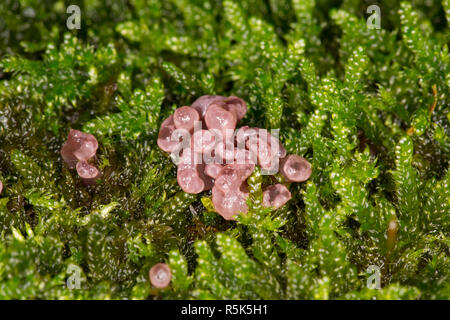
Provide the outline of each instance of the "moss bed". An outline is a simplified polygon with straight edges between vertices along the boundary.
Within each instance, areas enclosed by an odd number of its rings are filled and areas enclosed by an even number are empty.
[[[450,64],[449,47],[450,1],[276,0],[108,0],[84,1],[4,0],[0,1],[0,181],[4,182],[0,200],[0,299],[450,299],[450,98]],[[183,192],[176,182],[176,166],[156,145],[159,125],[171,112],[205,94],[241,96],[249,105],[243,125],[280,130],[280,138],[288,153],[305,157],[313,166],[310,180],[290,185],[292,200],[275,212],[260,207],[261,189],[269,179],[255,171],[249,179],[249,213],[229,222],[214,212],[208,191],[194,196]],[[98,139],[97,164],[103,175],[96,185],[85,186],[75,172],[62,161],[60,151],[71,127],[94,135]],[[158,290],[149,283],[149,268],[160,262],[169,264],[173,276],[170,286]],[[67,7],[73,3],[80,7],[80,29],[69,30]],[[374,15],[366,11],[372,3],[380,7],[380,28],[372,28]]]

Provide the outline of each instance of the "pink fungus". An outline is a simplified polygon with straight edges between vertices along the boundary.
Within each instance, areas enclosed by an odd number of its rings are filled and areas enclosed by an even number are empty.
[[[167,264],[163,263],[158,263],[151,268],[149,272],[149,276],[151,284],[155,287],[161,289],[167,287],[170,283],[172,278],[172,274],[170,268]]]
[[[212,200],[215,209],[224,219],[229,220],[234,220],[234,216],[240,212],[247,213],[248,209],[246,202],[247,195],[239,190],[239,188],[228,192],[224,192],[220,189],[214,186],[212,190]]]
[[[307,180],[310,176],[312,172],[311,165],[306,159],[297,155],[289,155],[282,160],[280,168],[281,173],[287,181],[294,182],[302,182]]]
[[[198,99],[193,102],[191,107],[197,110],[201,118],[203,118],[209,106],[213,103],[218,103],[222,102],[226,98],[222,96],[210,95],[205,95],[198,98]]]
[[[235,113],[237,117],[238,122],[239,121],[244,118],[245,115],[247,111],[247,106],[244,100],[238,97],[234,96],[230,96],[224,100],[226,104],[225,109],[231,111]]]
[[[100,172],[97,167],[94,166],[90,164],[86,161],[79,161],[76,165],[76,169],[79,176],[80,176],[84,183],[88,185],[95,184],[97,179],[100,177]]]
[[[79,131],[71,128],[67,140],[62,147],[61,152],[62,158],[68,165],[71,169],[75,168],[78,161],[86,161],[94,157],[98,148],[98,141],[93,135]]]
[[[218,176],[220,171],[223,167],[222,165],[215,163],[209,163],[205,165],[205,174],[209,176],[214,179]]]
[[[212,104],[208,109],[205,115],[205,122],[208,129],[219,129],[225,136],[229,136],[229,132],[233,133],[235,129],[237,121],[236,115],[232,112],[228,111],[216,104]]]
[[[235,163],[224,166],[221,170],[215,181],[215,186],[219,189],[224,192],[228,192],[239,189],[241,185],[252,173],[255,167],[254,165],[250,164],[244,165],[246,164],[240,164]]]
[[[280,208],[281,207],[291,199],[291,194],[285,185],[281,184],[276,184],[268,187],[264,190],[263,195],[263,205],[266,207],[272,207],[276,209]]]
[[[185,129],[190,132],[192,133],[194,129],[194,125],[195,121],[199,121],[200,120],[200,116],[196,109],[193,108],[188,106],[184,106],[175,110],[173,117],[174,124],[176,128],[181,129]]]
[[[1,180],[0,182],[0,193],[1,195],[3,188],[3,184]]]
[[[197,194],[201,192],[205,189],[205,183],[200,177],[197,170],[195,169],[183,168],[179,166],[177,172],[177,181],[179,185],[183,190],[184,192],[192,194]]]
[[[215,144],[215,137],[213,133],[211,131],[207,130],[197,130],[199,131],[195,131],[192,137],[191,145],[193,145],[194,151],[200,153],[206,153],[211,154],[211,152],[214,148]]]
[[[174,121],[174,116],[170,115],[168,118],[163,121],[160,127],[160,129],[157,141],[159,148],[166,152],[171,152],[175,151],[179,144],[179,141],[173,140],[172,138],[172,134],[175,130],[176,129]]]

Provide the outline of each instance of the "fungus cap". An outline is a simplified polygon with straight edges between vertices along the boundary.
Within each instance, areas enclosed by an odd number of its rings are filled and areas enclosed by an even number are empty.
[[[193,147],[195,152],[202,153],[211,153],[215,146],[215,136],[211,131],[207,130],[196,130],[192,136],[191,146],[192,145]]]
[[[96,138],[91,134],[85,133],[74,129],[70,129],[68,137],[66,141],[63,145],[61,149],[61,154],[64,161],[68,164],[69,168],[74,169],[78,161],[86,161],[94,157],[98,148],[98,142]]]
[[[172,152],[176,150],[179,144],[179,141],[176,141],[172,140],[172,134],[175,130],[176,129],[174,121],[174,117],[175,116],[171,115],[169,117],[162,122],[158,136],[157,143],[160,149],[166,152]]]
[[[240,212],[247,213],[248,209],[247,202],[246,204],[247,195],[239,190],[239,188],[228,192],[224,192],[215,186],[214,186],[212,190],[212,201],[215,209],[224,219],[229,220],[234,220],[234,216]]]
[[[3,184],[1,180],[0,181],[0,195],[2,192],[3,188]]]
[[[199,121],[200,120],[200,116],[197,110],[191,107],[187,106],[183,106],[175,110],[175,111],[173,115],[173,119],[175,127],[179,129],[185,129],[190,132],[192,133],[194,129],[194,125],[195,121]]]
[[[86,161],[79,161],[76,166],[76,169],[78,174],[85,184],[95,184],[96,180],[100,177],[100,172],[98,168],[90,164]]]
[[[205,114],[205,122],[208,129],[219,129],[222,133],[226,133],[231,131],[233,133],[236,127],[237,119],[235,113],[228,111],[217,104],[211,104]]]
[[[204,95],[195,100],[192,104],[191,107],[197,110],[201,118],[204,118],[206,112],[209,106],[213,103],[219,103],[224,101],[225,97],[221,96],[213,95]]]
[[[218,189],[224,192],[229,192],[233,190],[238,190],[242,184],[252,173],[256,165],[248,164],[240,164],[234,163],[225,166],[220,170],[216,178],[214,186]]]
[[[155,287],[161,289],[166,287],[169,285],[172,278],[172,274],[170,268],[167,264],[163,263],[158,263],[151,268],[149,272],[149,276],[151,284]]]
[[[305,181],[310,177],[312,172],[311,165],[306,159],[297,155],[289,155],[282,160],[280,168],[281,173],[287,181],[294,182],[301,182]]]
[[[214,179],[219,175],[219,173],[223,166],[219,164],[215,163],[209,163],[205,165],[205,174],[209,176]]]
[[[234,96],[231,96],[227,98],[223,101],[226,103],[225,109],[232,111],[236,114],[237,118],[238,121],[242,120],[244,117],[247,111],[247,106],[244,100],[238,97]]]
[[[288,202],[291,198],[291,194],[290,192],[285,185],[281,184],[276,184],[268,187],[264,190],[263,195],[263,206],[268,207],[272,207],[276,209],[280,208],[281,207]]]

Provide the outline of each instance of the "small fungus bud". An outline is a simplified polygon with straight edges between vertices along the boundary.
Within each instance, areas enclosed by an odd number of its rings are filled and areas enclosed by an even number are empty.
[[[78,174],[85,184],[90,185],[95,184],[97,179],[100,177],[100,172],[97,167],[94,166],[90,164],[86,161],[79,161],[76,165],[76,169]]]
[[[272,207],[276,209],[280,208],[281,207],[291,199],[291,194],[290,192],[285,185],[281,184],[276,184],[266,188],[263,193],[263,205],[266,207]]]
[[[94,157],[98,148],[98,141],[93,135],[79,131],[79,130],[70,129],[69,135],[67,140],[62,147],[61,152],[63,159],[68,165],[71,169],[75,168],[78,161],[86,161]]]
[[[3,184],[1,180],[0,182],[0,193],[1,195],[3,188]]]
[[[297,155],[289,155],[282,160],[280,171],[283,176],[287,180],[291,182],[302,182],[307,180],[310,176],[312,172],[311,165],[306,159]]]
[[[149,276],[151,284],[155,287],[161,289],[166,287],[169,285],[172,278],[172,274],[170,268],[167,264],[163,263],[158,263],[151,268],[149,272]]]
[[[388,256],[396,244],[397,234],[399,226],[396,218],[392,218],[389,222],[387,232],[386,231],[387,236],[386,247],[387,245],[387,250]]]
[[[175,127],[179,129],[185,129],[190,132],[192,133],[194,129],[194,125],[195,121],[199,121],[200,120],[200,116],[196,109],[193,108],[188,106],[183,106],[183,107],[176,109],[174,113],[173,119]]]

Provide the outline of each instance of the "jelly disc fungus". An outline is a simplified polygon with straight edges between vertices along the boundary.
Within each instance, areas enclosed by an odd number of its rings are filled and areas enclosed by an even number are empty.
[[[0,182],[0,193],[1,195],[3,188],[3,184],[1,180]]]
[[[281,184],[276,184],[268,187],[264,190],[263,195],[263,205],[266,207],[272,207],[276,209],[280,208],[281,207],[291,199],[291,194],[290,192],[285,185]]]
[[[95,184],[96,180],[100,177],[100,172],[98,168],[90,164],[86,161],[79,161],[76,166],[76,169],[78,174],[85,184],[89,185],[94,184]]]
[[[163,263],[158,263],[151,268],[149,272],[149,276],[151,284],[155,287],[161,289],[167,287],[170,283],[172,276],[172,274],[170,268],[167,264]]]
[[[94,159],[98,148],[98,140],[91,134],[85,133],[71,128],[67,140],[61,148],[61,154],[63,159],[67,164],[70,169],[76,169],[78,174],[85,184],[89,185],[91,184],[95,184],[96,180],[100,177],[100,172],[98,168],[88,162]]]
[[[173,119],[175,127],[179,129],[184,129],[192,133],[194,129],[194,125],[195,121],[199,121],[200,117],[199,114],[196,109],[193,108],[188,106],[184,106],[180,108],[179,108],[174,112]]]
[[[289,155],[282,160],[280,170],[285,179],[291,182],[302,182],[307,180],[310,176],[312,172],[311,166],[309,162],[305,159],[297,155]]]
[[[191,107],[185,106],[179,108],[161,124],[158,140],[158,145],[163,151],[171,153],[172,159],[180,159],[177,163],[177,181],[182,190],[188,193],[195,194],[212,189],[212,202],[216,211],[225,219],[231,220],[239,213],[244,213],[248,212],[247,201],[249,195],[247,181],[257,165],[262,169],[263,174],[276,174],[281,167],[281,174],[286,178],[287,182],[299,182],[307,180],[311,174],[311,166],[307,160],[296,155],[287,155],[278,138],[270,133],[265,129],[244,126],[236,130],[237,123],[245,117],[247,106],[244,100],[235,96],[230,97],[207,95],[196,99]],[[286,186],[281,183],[265,187],[263,194],[264,206],[276,209],[281,207],[291,199],[291,194]],[[175,130],[183,130],[188,134],[177,135]]]

